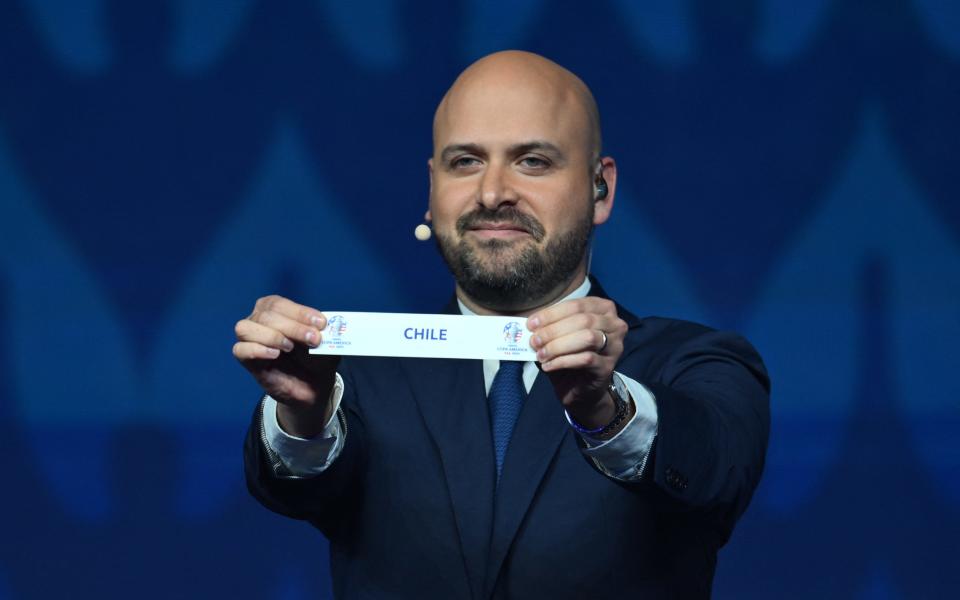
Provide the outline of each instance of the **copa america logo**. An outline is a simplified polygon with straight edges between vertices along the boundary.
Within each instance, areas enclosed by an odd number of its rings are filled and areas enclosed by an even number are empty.
[[[523,333],[522,329],[519,323],[514,321],[511,321],[506,324],[503,330],[504,339],[508,342],[514,343],[518,343],[522,337]]]
[[[342,336],[347,331],[347,322],[341,315],[335,315],[329,319],[326,329],[327,332],[338,338]]]

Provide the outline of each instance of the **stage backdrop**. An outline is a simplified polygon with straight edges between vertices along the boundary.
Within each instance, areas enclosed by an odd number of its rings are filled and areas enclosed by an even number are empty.
[[[620,177],[613,220],[597,231],[592,271],[634,312],[687,318],[742,332],[760,348],[773,377],[773,428],[766,472],[753,504],[719,559],[717,598],[960,598],[960,196],[960,7],[950,0],[554,1],[238,0],[232,2],[85,0],[1,0],[0,11],[0,493],[0,598],[310,598],[330,595],[327,544],[311,527],[272,515],[247,496],[241,478],[241,441],[259,390],[230,355],[234,325],[264,293],[280,293],[322,308],[430,312],[445,303],[453,287],[431,244],[416,243],[411,233],[426,208],[431,112],[458,70],[488,51],[519,47],[542,53],[579,73],[595,92],[603,114],[606,151],[618,159]]]

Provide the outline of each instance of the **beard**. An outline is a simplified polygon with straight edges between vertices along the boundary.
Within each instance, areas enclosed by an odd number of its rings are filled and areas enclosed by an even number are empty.
[[[569,282],[584,259],[593,227],[593,203],[590,210],[571,230],[558,235],[544,245],[545,231],[540,222],[510,206],[494,210],[482,207],[461,217],[457,222],[458,242],[437,232],[435,239],[441,255],[461,289],[477,302],[491,309],[504,312],[524,309],[541,303],[553,291]],[[501,224],[506,223],[520,227],[529,233],[533,240],[470,240],[463,235],[472,228],[482,224]]]

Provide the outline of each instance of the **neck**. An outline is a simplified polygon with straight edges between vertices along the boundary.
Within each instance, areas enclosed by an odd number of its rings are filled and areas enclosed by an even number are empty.
[[[548,294],[533,301],[530,305],[495,309],[479,303],[465,293],[458,284],[456,288],[456,294],[459,300],[468,308],[478,315],[493,316],[517,316],[526,317],[545,307],[550,306],[571,293],[581,285],[586,277],[586,265],[582,265],[568,281],[558,286]]]

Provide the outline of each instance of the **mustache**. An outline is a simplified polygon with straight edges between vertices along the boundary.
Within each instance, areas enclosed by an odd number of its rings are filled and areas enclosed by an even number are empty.
[[[545,229],[537,219],[520,211],[515,206],[504,206],[493,209],[485,207],[480,207],[475,210],[460,217],[456,223],[457,232],[462,236],[467,230],[493,225],[509,225],[525,231],[530,234],[537,242],[542,241],[545,236]]]

